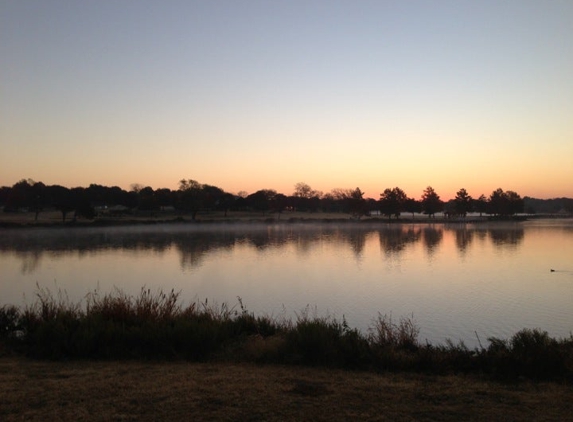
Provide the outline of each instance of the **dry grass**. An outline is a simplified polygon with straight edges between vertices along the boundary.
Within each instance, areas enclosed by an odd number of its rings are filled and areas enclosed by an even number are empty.
[[[266,213],[250,211],[230,211],[226,216],[222,210],[205,213],[200,213],[197,217],[197,221],[206,222],[264,222],[279,221],[283,222],[316,221],[346,221],[350,219],[350,215],[345,213],[317,212],[294,212],[286,211],[282,213]],[[35,221],[35,214],[31,212],[23,213],[10,213],[0,212],[0,225],[15,226],[57,226],[62,225],[62,214],[57,211],[42,211]],[[160,212],[146,213],[136,213],[120,216],[107,216],[95,218],[101,223],[120,224],[132,224],[152,222],[158,223],[180,221],[180,217],[175,213]],[[387,220],[381,216],[373,217],[363,216],[361,221],[380,221],[386,224]],[[93,225],[94,221],[78,218],[74,224],[78,225]],[[430,220],[424,215],[416,215],[416,222],[426,222]],[[406,221],[411,221],[411,214],[403,214],[402,219]],[[68,224],[73,221],[73,212],[65,219]],[[191,215],[185,215],[182,220],[191,221]],[[438,219],[430,222],[442,221]]]
[[[401,317],[397,323],[390,316],[378,314],[367,336],[349,327],[345,319],[339,321],[332,317],[310,317],[308,308],[299,314],[296,321],[260,317],[248,312],[238,297],[239,307],[196,302],[184,307],[178,301],[179,292],[156,292],[143,288],[138,296],[129,296],[119,290],[104,295],[96,291],[86,295],[86,305],[70,302],[63,291],[56,295],[38,286],[36,302],[21,311],[13,306],[0,306],[0,356],[12,353],[33,358],[58,360],[81,359],[133,359],[210,361],[266,363],[319,366],[334,368],[422,372],[429,374],[470,373],[490,376],[508,381],[524,377],[535,380],[573,381],[573,338],[553,339],[544,331],[523,329],[507,340],[491,338],[487,348],[470,350],[464,344],[422,345],[418,340],[419,329],[413,318]]]
[[[380,374],[310,368],[202,363],[152,363],[139,361],[119,362],[78,361],[70,362],[38,362],[19,358],[5,357],[0,359],[0,420],[7,421],[66,421],[70,420],[99,421],[128,420],[155,421],[159,420],[284,421],[345,421],[349,420],[408,421],[417,420],[440,421],[560,421],[573,420],[573,388],[569,385],[534,383],[501,384],[463,376],[428,376],[405,374]]]

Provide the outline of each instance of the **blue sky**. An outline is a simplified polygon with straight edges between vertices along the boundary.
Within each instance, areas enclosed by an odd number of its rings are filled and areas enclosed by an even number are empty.
[[[127,189],[133,183],[174,189],[181,178],[190,178],[234,192],[272,188],[289,195],[301,180],[324,193],[334,188],[360,188],[375,199],[385,188],[398,186],[417,198],[429,184],[446,200],[463,187],[476,197],[500,187],[535,197],[573,196],[573,1],[147,1],[0,1],[0,185],[11,185],[23,178],[68,186],[117,185]]]

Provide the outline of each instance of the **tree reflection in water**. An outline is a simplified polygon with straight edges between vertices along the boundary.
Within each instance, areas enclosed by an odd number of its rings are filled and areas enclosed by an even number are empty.
[[[14,254],[16,259],[21,260],[21,273],[30,274],[38,270],[44,254],[54,257],[75,254],[79,256],[112,250],[150,251],[161,254],[174,247],[179,253],[182,270],[200,266],[207,255],[222,250],[231,251],[237,244],[251,246],[261,252],[270,249],[279,249],[293,246],[299,255],[304,256],[320,244],[347,245],[358,260],[364,253],[368,238],[374,235],[378,235],[380,248],[384,255],[397,257],[405,251],[408,246],[422,242],[429,257],[434,255],[443,241],[445,232],[453,232],[457,249],[464,254],[471,245],[474,237],[484,241],[488,238],[495,248],[517,248],[524,239],[524,229],[518,225],[508,226],[459,225],[455,227],[436,224],[403,225],[399,224],[386,224],[382,227],[371,225],[351,224],[333,225],[288,225],[240,225],[224,224],[203,226],[175,225],[139,227],[85,229],[30,229],[8,230],[0,238],[0,254]]]

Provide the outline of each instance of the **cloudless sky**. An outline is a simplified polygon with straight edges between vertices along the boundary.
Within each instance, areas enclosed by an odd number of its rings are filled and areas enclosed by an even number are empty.
[[[428,184],[444,199],[450,199],[462,187],[475,197],[500,187],[527,196],[547,198],[573,195],[573,0],[336,1],[207,0],[201,1],[97,0],[0,0],[0,186],[10,186],[23,178],[71,187],[94,183],[128,189],[132,183],[176,189],[180,178],[192,179],[233,192],[270,188],[289,195],[298,181],[320,191],[359,187],[375,200],[385,188],[398,186],[417,199]]]

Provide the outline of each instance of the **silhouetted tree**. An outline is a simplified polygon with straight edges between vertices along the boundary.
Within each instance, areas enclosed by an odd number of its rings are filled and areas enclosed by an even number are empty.
[[[334,191],[324,194],[320,200],[321,207],[323,211],[328,212],[342,212],[343,206],[341,200],[335,196]]]
[[[144,190],[144,186],[138,183],[132,183],[130,186],[130,190],[136,193],[139,193],[143,188]]]
[[[523,212],[524,202],[522,198],[514,191],[509,191],[505,192],[500,187],[491,193],[488,203],[488,213],[499,216],[508,216],[513,215],[519,212]]]
[[[300,182],[295,185],[295,190],[292,196],[292,204],[297,210],[304,211],[316,211],[319,206],[320,200],[321,192],[312,189],[307,183]]]
[[[62,213],[62,220],[65,224],[67,214],[72,211],[75,210],[75,206],[73,194],[71,190],[62,186],[56,185],[51,185],[48,189],[53,202],[54,207]]]
[[[404,204],[404,211],[412,214],[412,218],[414,218],[414,214],[422,212],[422,206],[421,202],[413,198],[407,198]]]
[[[138,204],[137,206],[139,210],[146,211],[153,211],[159,209],[159,205],[156,198],[153,188],[148,186],[146,187],[140,188],[137,191],[133,190],[133,191],[137,196],[138,200]]]
[[[524,202],[522,198],[516,192],[512,191],[506,191],[505,194],[508,201],[509,210],[509,215],[514,215],[518,213],[522,213],[524,210]]]
[[[268,189],[262,189],[246,197],[247,204],[253,209],[257,211],[260,211],[264,214],[269,211],[271,207],[271,203],[274,199],[277,194],[276,190]]]
[[[358,186],[356,189],[348,191],[346,195],[345,201],[347,205],[349,213],[355,218],[359,218],[365,214],[365,200],[363,197],[364,193],[363,193]]]
[[[177,208],[181,211],[191,213],[192,220],[196,220],[197,214],[201,208],[203,203],[202,186],[199,182],[191,179],[187,180],[183,179],[179,183],[179,196],[177,204]]]
[[[89,195],[87,190],[81,187],[77,187],[70,190],[71,195],[72,205],[74,209],[74,220],[78,217],[82,217],[90,220],[95,217],[95,211],[90,201]]]
[[[220,207],[224,212],[224,216],[227,217],[228,213],[228,211],[234,207],[236,203],[236,199],[234,195],[229,193],[224,193],[224,194],[221,201]]]
[[[295,190],[293,194],[293,196],[301,198],[310,198],[314,196],[314,192],[312,188],[307,184],[303,182],[300,182],[295,185]]]
[[[500,187],[492,192],[488,200],[488,214],[498,215],[502,215],[506,213],[507,207],[507,201],[503,191]]]
[[[354,189],[343,189],[337,188],[332,190],[329,194],[325,196],[327,201],[329,200],[333,201],[334,208],[338,211],[348,213],[357,218],[364,214],[364,209],[365,201],[362,197],[364,193],[358,188]]]
[[[372,198],[366,198],[365,201],[365,209],[366,213],[372,215],[372,212],[376,212],[380,211],[379,206],[379,201],[376,200]]]
[[[271,209],[278,213],[280,219],[280,216],[287,206],[287,203],[288,199],[286,195],[279,193],[277,193],[271,201]]]
[[[1,187],[0,188],[0,206],[5,207],[8,200],[8,198],[11,192],[11,188],[7,186],[3,186]]]
[[[24,209],[28,210],[32,206],[33,198],[33,185],[36,183],[31,179],[22,179],[16,183],[12,186],[8,195],[5,208],[5,211],[10,211],[10,212],[23,210]]]
[[[424,191],[422,197],[422,206],[424,213],[428,214],[429,218],[433,218],[435,215],[435,213],[441,211],[443,208],[443,202],[441,201],[439,196],[431,186],[428,186]]]
[[[221,188],[215,186],[205,184],[202,186],[203,202],[203,207],[209,210],[213,210],[218,208],[222,200],[225,193]]]
[[[487,202],[487,198],[482,193],[479,198],[473,201],[473,209],[478,212],[479,212],[480,216],[481,217],[483,213],[487,212],[488,203]]]
[[[32,202],[31,210],[35,213],[35,220],[37,220],[40,212],[43,211],[44,207],[48,204],[47,192],[46,187],[42,182],[38,182],[33,185],[32,192],[33,197]]]
[[[454,198],[455,210],[457,214],[466,217],[467,213],[472,210],[472,198],[463,187],[456,193],[456,197]]]
[[[175,197],[174,193],[170,189],[164,188],[159,188],[154,193],[155,200],[157,205],[162,211],[165,207],[174,206],[175,202]]]
[[[406,194],[403,190],[398,187],[392,189],[388,188],[384,190],[384,193],[380,194],[380,209],[383,215],[388,216],[389,220],[393,214],[398,219],[402,210],[403,211],[407,198]]]

